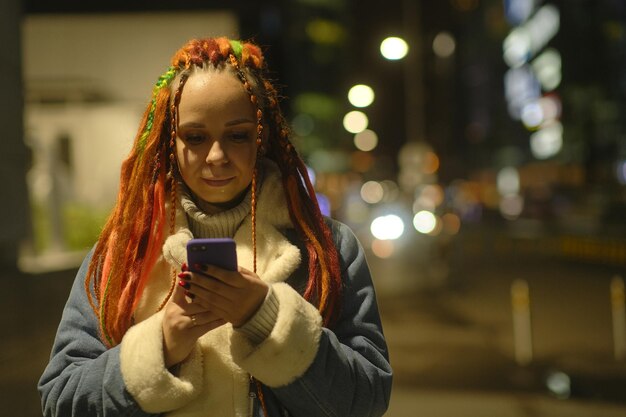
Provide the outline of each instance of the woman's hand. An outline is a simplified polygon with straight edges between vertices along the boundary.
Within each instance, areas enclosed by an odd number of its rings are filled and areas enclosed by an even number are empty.
[[[165,314],[162,325],[164,338],[164,354],[165,366],[168,368],[181,362],[190,354],[198,338],[210,331],[224,324],[226,321],[205,307],[198,303],[190,302],[185,296],[185,290],[183,285],[177,285],[170,300],[165,307]],[[181,281],[181,283],[187,286],[186,282]]]
[[[255,314],[263,302],[269,289],[268,285],[253,272],[241,267],[236,271],[230,271],[211,265],[200,265],[201,273],[190,273],[186,276],[192,278],[188,282],[190,286],[188,291],[195,296],[193,301],[205,309],[213,312],[226,321],[231,323],[235,327],[242,326]]]

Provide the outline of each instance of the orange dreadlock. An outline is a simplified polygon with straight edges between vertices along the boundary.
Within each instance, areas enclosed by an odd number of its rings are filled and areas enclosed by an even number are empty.
[[[90,303],[98,318],[103,341],[110,346],[118,345],[132,323],[132,316],[166,237],[164,227],[169,222],[169,234],[173,233],[176,204],[176,181],[177,167],[175,148],[178,103],[191,67],[231,65],[257,108],[257,139],[259,153],[274,161],[280,169],[292,223],[307,247],[309,277],[304,297],[318,307],[326,326],[331,325],[338,315],[341,291],[341,276],[338,257],[331,233],[321,213],[306,167],[289,140],[289,131],[278,104],[278,93],[265,77],[264,59],[259,47],[251,43],[243,43],[222,38],[190,40],[174,55],[170,69],[160,78],[155,87],[152,100],[145,112],[131,153],[122,165],[120,185],[117,203],[104,228],[96,245],[84,286]],[[257,173],[255,168],[252,187],[252,236],[255,270],[256,266],[256,187]],[[171,212],[168,220],[165,211],[168,192]],[[264,126],[268,130],[267,141],[261,140]],[[160,306],[163,307],[176,283],[174,279],[169,293]]]

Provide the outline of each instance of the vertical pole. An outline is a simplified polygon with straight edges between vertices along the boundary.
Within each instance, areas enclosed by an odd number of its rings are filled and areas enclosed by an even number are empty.
[[[27,151],[23,138],[23,97],[21,55],[21,29],[22,17],[20,0],[1,0],[0,5],[0,63],[0,80],[3,80],[0,96],[0,123],[2,127],[0,135],[0,178],[2,182],[0,190],[0,267],[3,271],[16,270],[20,246],[29,233],[30,219],[26,178]]]
[[[619,276],[615,276],[612,280],[610,286],[612,313],[613,330],[614,352],[615,360],[620,361],[626,359],[626,318],[625,297],[624,280]]]
[[[521,279],[517,279],[512,283],[511,290],[511,294],[513,321],[515,359],[518,365],[528,365],[533,359],[531,326],[530,307],[529,289],[527,281]]]

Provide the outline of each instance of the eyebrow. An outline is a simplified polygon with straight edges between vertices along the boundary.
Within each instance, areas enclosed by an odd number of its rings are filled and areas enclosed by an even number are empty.
[[[228,127],[246,123],[256,123],[253,120],[245,118],[239,118],[241,119],[236,119],[229,121],[224,124],[224,126]],[[204,123],[196,122],[191,121],[193,122],[187,122],[183,124],[180,125],[179,128],[202,128],[206,127]]]

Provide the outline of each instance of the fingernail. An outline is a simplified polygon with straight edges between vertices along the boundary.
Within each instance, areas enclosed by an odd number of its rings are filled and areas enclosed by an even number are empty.
[[[188,298],[193,299],[195,298],[195,294],[192,293],[188,291],[185,291],[185,296],[190,297]]]
[[[186,263],[183,263],[181,267],[181,270],[184,272],[188,271],[188,267]]]
[[[182,272],[177,275],[180,279],[186,280],[190,280],[191,278],[187,273],[183,272]]]
[[[178,284],[183,288],[188,289],[190,288],[190,284],[187,282],[181,280]]]

